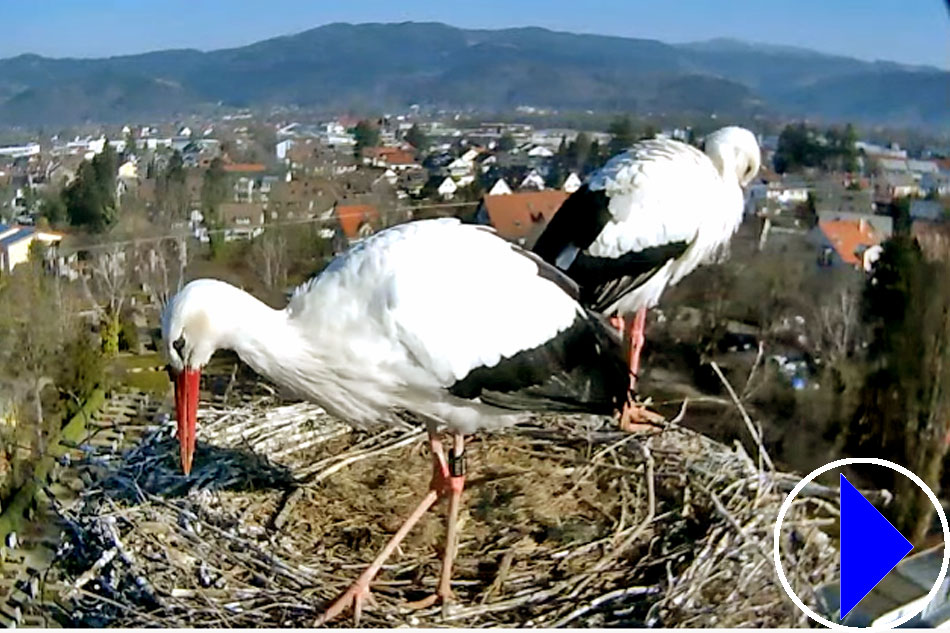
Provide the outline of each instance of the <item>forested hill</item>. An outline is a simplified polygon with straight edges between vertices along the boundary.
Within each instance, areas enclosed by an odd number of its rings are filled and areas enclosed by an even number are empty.
[[[57,124],[172,116],[215,104],[234,106],[296,105],[332,108],[355,107],[399,108],[414,103],[454,107],[506,109],[521,105],[567,109],[590,109],[735,115],[776,112],[854,121],[950,127],[950,73],[932,68],[856,60],[799,49],[721,40],[675,46],[653,40],[564,33],[537,28],[467,30],[436,23],[333,24],[232,49],[211,51],[175,50],[101,59],[52,59],[28,54],[0,61],[0,124]]]

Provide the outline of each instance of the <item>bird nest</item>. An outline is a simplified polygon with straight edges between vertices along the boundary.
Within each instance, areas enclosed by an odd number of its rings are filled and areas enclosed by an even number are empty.
[[[543,416],[511,430],[474,437],[468,445],[469,475],[461,518],[459,551],[452,585],[457,599],[449,608],[408,609],[407,604],[436,590],[444,535],[445,503],[439,505],[413,529],[372,585],[376,604],[363,610],[363,626],[537,626],[788,627],[808,624],[778,583],[772,557],[773,528],[780,505],[799,477],[774,471],[740,446],[729,447],[674,424],[657,434],[633,435],[617,432],[614,421],[584,416]],[[124,453],[93,452],[78,465],[88,485],[76,501],[56,505],[63,527],[61,546],[45,580],[59,586],[57,619],[70,626],[175,627],[309,626],[377,554],[427,488],[432,468],[423,431],[391,430],[372,433],[354,431],[311,404],[283,405],[267,400],[229,409],[201,409],[196,463],[190,478],[181,475],[172,423],[165,422]],[[798,495],[786,517],[782,556],[789,583],[805,603],[817,609],[816,587],[837,577],[838,558],[831,531],[839,509],[825,497]],[[348,614],[329,626],[348,626]]]

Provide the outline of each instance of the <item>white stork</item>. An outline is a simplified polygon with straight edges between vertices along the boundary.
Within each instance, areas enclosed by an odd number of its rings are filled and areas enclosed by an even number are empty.
[[[491,229],[439,218],[400,225],[374,235],[333,260],[322,273],[298,289],[283,310],[273,309],[241,290],[218,280],[193,280],[174,297],[162,315],[163,338],[174,382],[182,467],[188,474],[194,452],[200,371],[217,349],[230,349],[261,374],[311,400],[356,427],[403,424],[400,412],[411,412],[427,424],[434,472],[429,492],[401,528],[351,588],[329,607],[320,622],[325,622],[352,605],[357,622],[372,579],[412,526],[442,495],[450,498],[447,541],[439,590],[426,603],[451,600],[450,579],[456,544],[456,522],[464,481],[463,434],[515,424],[529,411],[579,411],[605,414],[618,412],[627,395],[628,375],[620,337],[603,318],[579,305],[576,284],[537,256],[499,238]],[[438,433],[443,428],[455,436],[447,459]]]
[[[658,139],[639,141],[629,150],[610,159],[603,168],[593,173],[585,184],[564,202],[535,244],[533,251],[565,272],[580,286],[582,305],[610,316],[620,331],[626,329],[624,315],[636,314],[628,333],[631,396],[635,391],[647,309],[657,304],[663,291],[715,256],[727,244],[741,222],[744,205],[743,189],[759,172],[761,157],[755,135],[742,127],[724,127],[706,137],[704,151],[675,140]],[[637,423],[654,421],[657,416],[632,402],[625,404],[620,426],[631,430]]]

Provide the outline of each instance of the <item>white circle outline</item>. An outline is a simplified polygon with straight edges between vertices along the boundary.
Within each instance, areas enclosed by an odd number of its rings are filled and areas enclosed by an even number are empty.
[[[871,628],[847,626],[827,620],[816,613],[803,603],[790,586],[781,564],[780,548],[781,526],[786,514],[795,498],[805,486],[818,476],[830,470],[853,464],[867,464],[887,467],[900,473],[909,478],[925,492],[935,507],[941,521],[944,539],[944,554],[940,571],[937,580],[926,597],[927,601],[916,610],[883,627],[873,627],[880,631],[900,626],[920,614],[936,596],[946,576],[950,562],[950,526],[943,508],[933,491],[915,474],[900,464],[878,458],[844,458],[825,465],[813,471],[799,482],[791,491],[780,508],[774,530],[773,558],[780,583],[793,602],[810,618],[830,628],[843,630],[852,629],[867,630]]]

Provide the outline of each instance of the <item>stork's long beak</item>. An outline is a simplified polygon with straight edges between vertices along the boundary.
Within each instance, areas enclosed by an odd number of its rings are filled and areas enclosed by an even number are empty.
[[[199,394],[200,370],[186,368],[175,376],[175,388],[176,410],[181,463],[186,476],[190,473],[196,442],[196,428],[197,410]]]

